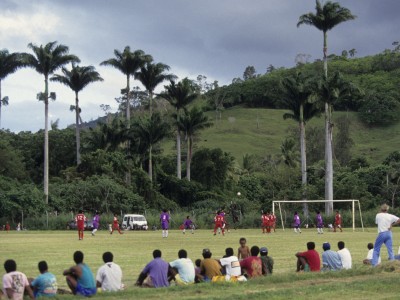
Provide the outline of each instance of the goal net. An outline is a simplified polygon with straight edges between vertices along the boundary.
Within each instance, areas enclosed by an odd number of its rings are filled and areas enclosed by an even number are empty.
[[[335,203],[341,203],[351,205],[351,208],[349,207],[345,209],[341,208],[340,211],[351,210],[352,228],[355,232],[356,224],[356,211],[358,208],[359,215],[359,219],[357,220],[360,224],[363,232],[364,230],[361,208],[359,200],[351,199],[349,200],[285,200],[273,201],[272,206],[272,211],[280,220],[283,231],[285,228],[285,224],[292,221],[294,212],[297,211],[300,213],[303,209],[303,205],[307,203],[309,208],[308,211],[310,212],[315,210],[312,206],[321,203],[325,203],[331,201]],[[303,216],[302,224],[313,224],[309,216]],[[325,216],[324,223],[328,224],[329,223],[333,224],[334,215],[330,216],[328,222]],[[286,209],[289,204],[291,209],[289,214]]]

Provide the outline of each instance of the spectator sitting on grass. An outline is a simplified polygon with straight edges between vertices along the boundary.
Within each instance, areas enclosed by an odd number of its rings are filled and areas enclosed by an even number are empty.
[[[308,242],[307,244],[307,248],[308,250],[304,252],[299,252],[294,255],[298,258],[297,261],[297,272],[302,271],[309,272],[307,271],[315,272],[319,272],[320,270],[320,257],[318,253],[315,249],[315,243],[313,242]]]
[[[193,284],[195,280],[195,269],[193,263],[191,259],[187,258],[187,251],[183,249],[181,249],[178,253],[178,259],[171,262],[170,262],[169,266],[177,270],[177,272],[174,277],[175,281],[177,285],[184,285]]]
[[[119,265],[115,264],[113,261],[113,254],[110,252],[105,252],[102,257],[105,264],[99,268],[96,277],[96,284],[97,288],[101,288],[103,292],[104,291],[118,291],[123,289],[124,287],[122,283],[122,271]]]
[[[162,259],[161,256],[162,255],[161,251],[157,249],[153,251],[153,260],[147,264],[140,274],[137,280],[136,284],[137,286],[146,287],[156,288],[167,287],[169,286],[168,276],[169,270],[169,264]]]
[[[262,276],[262,262],[260,257],[258,257],[260,250],[258,246],[252,246],[250,250],[251,256],[241,261],[240,260],[240,265],[243,271],[245,271],[245,276],[247,275],[248,278],[259,277],[257,276]]]
[[[11,259],[5,261],[4,266],[6,273],[3,277],[3,293],[7,299],[23,299],[24,293],[28,294],[31,299],[35,299],[33,293],[26,276],[24,273],[17,271],[17,266],[15,261]],[[2,296],[0,293],[0,297],[2,300]]]
[[[273,271],[273,268],[274,262],[272,258],[273,257],[268,256],[268,250],[266,247],[262,247],[261,249],[260,247],[260,256],[262,263],[262,274],[265,275],[271,275]]]
[[[324,243],[323,244],[323,248],[324,252],[322,254],[322,263],[323,265],[321,270],[324,271],[332,271],[341,270],[343,267],[340,255],[336,252],[329,249],[331,249],[330,243],[326,242]]]
[[[200,267],[201,271],[201,275],[203,276],[204,281],[211,281],[214,276],[220,276],[222,275],[221,266],[217,260],[211,258],[212,254],[209,249],[203,249],[203,253],[202,254],[204,259],[201,262]]]
[[[374,245],[373,243],[368,243],[367,246],[368,250],[369,250],[367,254],[367,257],[363,260],[363,264],[370,265],[372,260],[373,255]],[[378,264],[382,263],[381,262],[381,257],[379,256],[378,260]]]
[[[48,266],[46,262],[47,261],[41,261],[38,263],[38,267],[40,274],[40,275],[34,279],[31,283],[31,285],[33,288],[34,297],[36,298],[41,297],[46,297],[55,296],[57,293],[58,285],[57,287],[57,282],[56,278],[52,273],[48,272]]]

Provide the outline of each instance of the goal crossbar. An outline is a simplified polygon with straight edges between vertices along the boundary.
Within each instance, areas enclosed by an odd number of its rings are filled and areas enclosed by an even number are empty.
[[[353,199],[347,199],[345,200],[276,200],[272,202],[272,211],[274,215],[275,213],[275,204],[277,204],[279,209],[281,222],[282,226],[282,229],[285,230],[284,225],[282,212],[281,203],[295,203],[299,204],[308,203],[317,203],[336,202],[340,203],[347,202],[352,202],[352,228],[354,232],[355,230],[355,205],[357,202],[360,216],[362,231],[364,231],[363,221],[362,217],[361,206],[359,200]]]

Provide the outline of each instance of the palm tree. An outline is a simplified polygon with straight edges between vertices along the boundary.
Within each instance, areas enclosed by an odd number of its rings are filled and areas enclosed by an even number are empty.
[[[40,99],[43,99],[45,106],[45,131],[44,154],[44,185],[45,203],[48,204],[48,187],[49,171],[48,163],[49,159],[48,148],[48,115],[49,93],[48,83],[49,77],[52,74],[60,68],[69,63],[76,62],[80,62],[79,58],[73,54],[68,54],[69,50],[67,46],[60,44],[58,46],[56,41],[50,42],[43,46],[44,45],[37,46],[31,43],[27,46],[32,50],[34,54],[24,54],[22,59],[26,65],[35,69],[40,74],[44,75],[45,81],[45,89],[43,94],[42,92]]]
[[[80,122],[79,124],[80,117],[79,98],[78,96],[80,91],[81,91],[88,85],[95,82],[99,81],[103,81],[103,79],[93,66],[86,66],[82,67],[72,64],[72,69],[68,70],[63,67],[62,70],[63,75],[54,75],[50,80],[63,84],[71,88],[75,93],[75,101],[76,123],[76,145],[77,165],[81,164],[80,151]]]
[[[192,82],[188,78],[184,78],[181,82],[177,83],[176,85],[174,81],[170,81],[170,85],[165,86],[166,91],[159,96],[164,98],[174,107],[176,111],[174,115],[177,129],[176,136],[177,160],[177,177],[181,180],[181,133],[180,129],[178,125],[179,121],[178,119],[182,110],[185,110],[187,105],[194,100],[197,96],[193,88]]]
[[[2,49],[4,50],[0,50],[0,129],[1,127],[1,116],[2,106],[7,106],[9,102],[9,100],[7,96],[2,98],[2,94],[1,85],[2,81],[9,75],[14,73],[20,68],[25,66],[22,60],[21,59],[21,54],[19,53],[11,53],[6,49]]]
[[[78,109],[79,119],[79,124],[82,125],[83,123],[83,121],[81,115],[80,115],[82,110],[81,110],[80,106]],[[72,112],[76,111],[76,106],[74,105],[70,105],[70,111]]]
[[[185,133],[187,144],[187,150],[186,173],[186,177],[190,182],[191,167],[191,163],[193,151],[193,144],[195,135],[201,130],[210,127],[212,123],[202,110],[196,107],[193,107],[189,110],[183,111],[178,118],[176,118],[181,131]]]
[[[145,148],[148,152],[148,174],[151,182],[153,178],[152,152],[152,148],[169,134],[170,130],[169,124],[162,117],[159,113],[155,113],[150,116],[146,116],[138,119],[133,124],[131,132],[133,137],[140,148]]]
[[[306,151],[306,143],[305,126],[307,121],[308,121],[320,112],[314,103],[309,100],[313,92],[311,81],[299,72],[293,76],[285,78],[282,82],[284,94],[283,103],[285,108],[289,109],[292,112],[283,114],[283,119],[292,119],[298,122],[300,131],[300,142],[301,164],[301,169],[303,192],[303,200],[307,199],[306,191],[307,183],[307,174]],[[307,203],[304,203],[303,208],[305,216],[308,217],[308,207]]]
[[[141,50],[136,50],[132,53],[129,46],[126,46],[122,52],[118,50],[114,50],[115,57],[104,61],[99,65],[104,66],[110,66],[115,68],[122,72],[126,77],[126,87],[124,90],[126,93],[126,123],[129,129],[130,123],[130,99],[129,95],[130,89],[130,77],[134,75],[145,63],[153,60],[152,56],[145,54],[145,52]]]
[[[161,63],[155,63],[147,62],[144,66],[139,69],[141,70],[135,73],[135,78],[139,80],[147,90],[149,94],[149,99],[150,115],[152,115],[152,102],[155,88],[164,81],[169,80],[171,81],[176,79],[177,77],[176,75],[164,73],[170,69],[168,65]]]
[[[323,47],[324,75],[326,79],[328,75],[327,60],[327,32],[332,29],[337,25],[348,20],[352,20],[356,18],[348,8],[341,7],[339,3],[328,1],[322,6],[319,0],[316,0],[316,13],[309,13],[301,15],[297,24],[298,27],[303,24],[310,25],[315,27],[323,32]],[[331,138],[332,124],[329,104],[325,101],[325,162],[326,166],[325,175],[325,200],[333,200],[333,172],[332,149],[332,142]],[[333,212],[333,201],[328,201],[325,206],[326,214],[329,215]]]

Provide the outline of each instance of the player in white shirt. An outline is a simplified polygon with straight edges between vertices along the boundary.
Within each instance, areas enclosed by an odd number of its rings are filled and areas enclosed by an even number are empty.
[[[103,260],[105,264],[99,268],[96,277],[97,287],[102,289],[102,291],[117,291],[121,290],[125,287],[122,283],[122,271],[119,265],[113,263],[113,254],[110,252],[105,252],[103,255]]]

